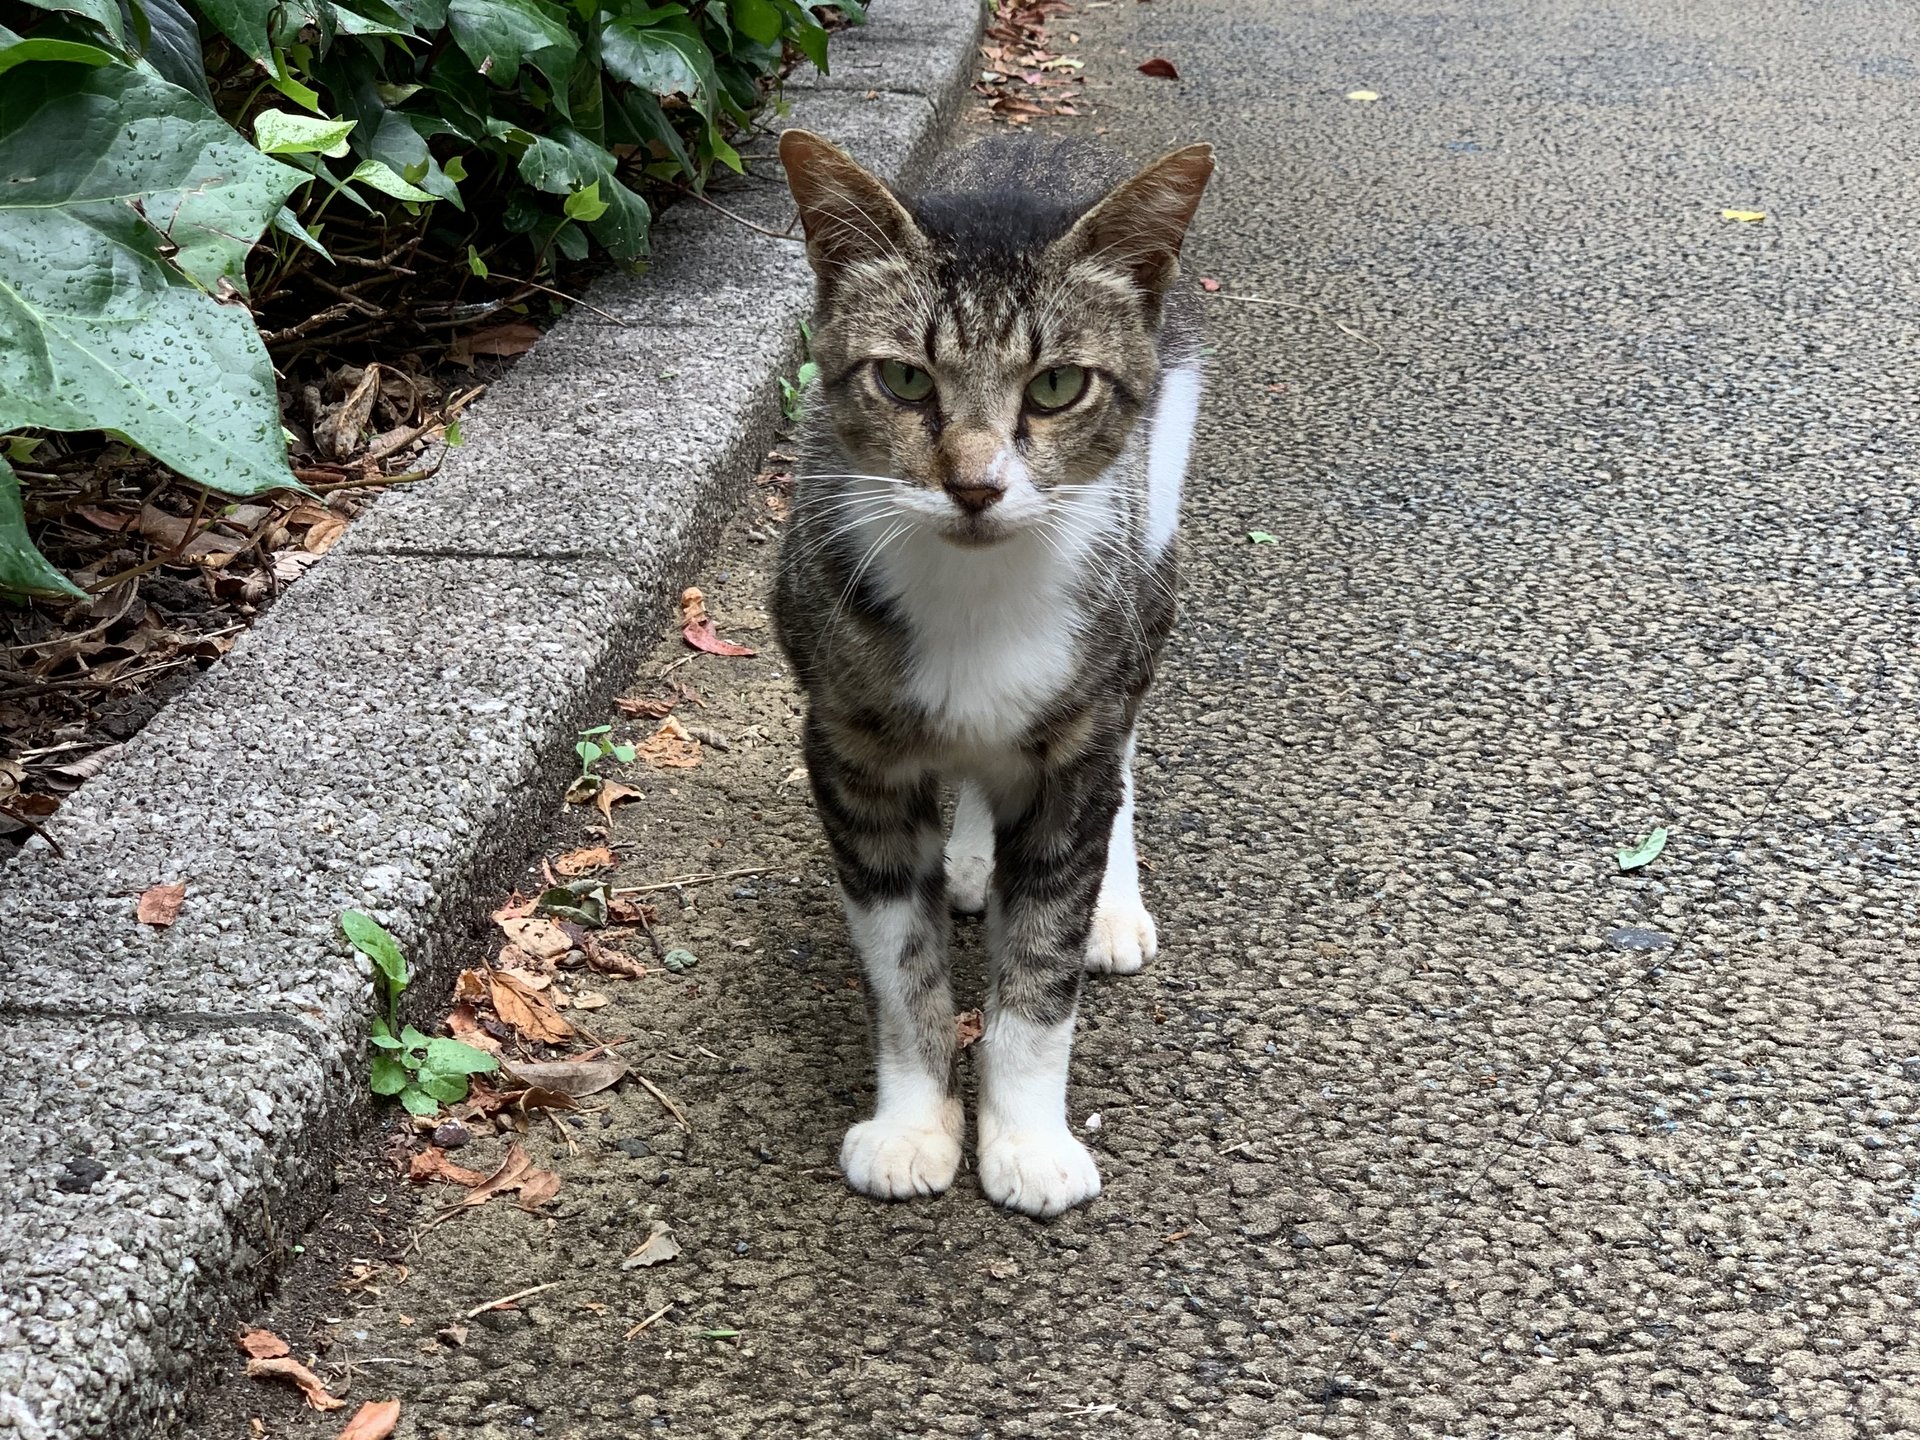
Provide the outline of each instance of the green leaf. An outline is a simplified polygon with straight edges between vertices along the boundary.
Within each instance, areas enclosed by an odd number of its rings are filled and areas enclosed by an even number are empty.
[[[0,431],[27,426],[64,430],[106,429],[125,437],[200,484],[233,496],[298,485],[287,468],[272,371],[251,316],[243,307],[217,304],[195,286],[243,285],[246,252],[302,177],[262,155],[186,92],[140,69],[56,65],[20,67],[0,87],[0,174],[12,178],[0,191]]]
[[[469,1086],[465,1074],[446,1074],[424,1066],[415,1079],[421,1090],[438,1101],[456,1103],[467,1097]]]
[[[798,0],[773,0],[787,16],[788,22],[787,38],[824,74],[828,71],[827,45],[828,33],[809,8]]]
[[[367,160],[359,164],[348,178],[349,183],[360,183],[401,200],[417,202],[430,202],[438,198],[429,192],[408,182],[389,165],[381,160]]]
[[[23,39],[15,38],[6,43],[0,43],[0,74],[29,61],[72,63],[95,66],[123,63],[120,56],[98,46],[77,41],[36,37]],[[0,39],[10,36],[11,32],[0,29]]]
[[[559,92],[564,92],[579,50],[579,40],[565,22],[539,0],[453,0],[448,9],[448,22],[457,44],[477,68],[497,85],[511,85],[522,64],[531,62]]]
[[[427,1065],[436,1072],[449,1075],[461,1075],[491,1072],[499,1067],[495,1057],[474,1046],[447,1037],[433,1037],[427,1041]]]
[[[473,245],[469,243],[467,251],[467,263],[471,273],[480,278],[487,278],[490,273],[489,267]]]
[[[397,942],[387,930],[369,916],[357,910],[349,909],[341,912],[338,923],[352,945],[372,960],[383,976],[396,988],[404,987],[411,978],[403,955]]]
[[[100,26],[111,40],[125,43],[127,39],[124,17],[117,0],[29,0],[36,8],[52,12],[80,15]]]
[[[441,1103],[422,1087],[411,1084],[399,1092],[399,1098],[402,1105],[410,1114],[423,1117],[431,1117],[437,1114]]]
[[[84,598],[85,593],[49,564],[33,544],[27,532],[19,482],[7,460],[0,456],[0,590],[31,595]]]
[[[411,1082],[411,1075],[396,1057],[386,1054],[372,1056],[370,1067],[370,1088],[375,1095],[390,1096],[402,1093]]]
[[[612,753],[615,759],[624,764],[632,763],[637,754],[636,746],[626,743],[619,743],[612,746]]]
[[[208,21],[252,59],[263,63],[268,60],[270,51],[268,23],[276,6],[276,0],[195,0],[199,8]]]
[[[599,219],[609,208],[608,202],[601,199],[598,180],[568,195],[563,205],[563,211],[569,218],[585,223]]]
[[[410,1050],[417,1050],[426,1047],[430,1038],[410,1024],[403,1028],[400,1038],[402,1043]]]
[[[269,71],[269,83],[279,92],[308,110],[318,113],[320,109],[319,96],[315,90],[294,78],[287,66],[284,52],[276,48],[272,53]]]
[[[459,420],[448,422],[445,428],[444,435],[445,444],[450,448],[460,448],[464,443]]]
[[[273,228],[292,237],[307,248],[331,263],[332,257],[313,235],[308,232],[291,209],[283,206],[272,222]]]
[[[1620,870],[1624,872],[1641,868],[1649,864],[1663,852],[1668,839],[1668,830],[1664,827],[1654,829],[1650,835],[1636,846],[1618,851],[1616,857]]]
[[[603,63],[612,75],[659,96],[678,94],[685,96],[703,118],[712,119],[711,104],[717,85],[711,54],[701,40],[677,30],[660,27],[643,28],[624,21],[607,25],[601,36]]]
[[[728,11],[736,28],[751,39],[763,45],[771,45],[781,37],[784,24],[783,16],[772,0],[728,0]]]
[[[534,135],[496,120],[491,127],[495,133],[525,145],[518,162],[519,175],[537,189],[564,196],[597,182],[607,209],[588,225],[593,235],[616,260],[627,261],[645,254],[650,215],[645,202],[616,179],[617,163],[612,155],[568,125],[556,125],[550,135]]]
[[[355,127],[356,121],[301,115],[270,108],[254,117],[253,126],[257,147],[267,154],[319,153],[332,158],[341,158],[349,153],[347,138]]]
[[[199,28],[192,14],[177,0],[142,0],[143,14],[148,26],[140,47],[145,63],[164,79],[188,91],[211,109],[213,104],[206,73]]]
[[[1248,540],[1253,543],[1260,544],[1279,544],[1277,537],[1270,533],[1262,530],[1248,531]]]

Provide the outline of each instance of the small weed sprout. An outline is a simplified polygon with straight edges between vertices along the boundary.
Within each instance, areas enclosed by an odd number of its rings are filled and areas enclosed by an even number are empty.
[[[498,1062],[484,1051],[451,1038],[426,1036],[411,1025],[399,1026],[398,1002],[412,975],[397,942],[390,933],[365,913],[349,909],[340,913],[340,926],[352,945],[373,962],[385,1014],[372,1019],[369,1040],[375,1050],[370,1067],[370,1088],[375,1095],[395,1096],[411,1115],[434,1116],[442,1102],[455,1103],[468,1097],[469,1075],[496,1070]]]
[[[782,416],[790,424],[798,424],[804,413],[804,392],[819,375],[819,365],[811,358],[811,329],[805,321],[800,326],[803,360],[792,379],[780,377]]]
[[[613,729],[609,723],[580,731],[580,738],[575,748],[581,762],[581,780],[597,779],[594,768],[599,762],[610,757],[623,764],[632,763],[637,753],[634,745],[605,739]]]

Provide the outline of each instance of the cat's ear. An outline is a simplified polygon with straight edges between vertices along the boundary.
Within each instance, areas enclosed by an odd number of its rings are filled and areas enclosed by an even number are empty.
[[[831,142],[803,130],[789,129],[780,136],[779,153],[805,231],[808,256],[817,274],[828,280],[835,271],[863,260],[906,254],[920,247],[921,235],[911,216],[887,186]]]
[[[1074,253],[1121,270],[1150,295],[1163,295],[1175,277],[1182,243],[1214,167],[1212,145],[1203,143],[1182,148],[1158,159],[1107,194],[1079,219],[1061,244]]]

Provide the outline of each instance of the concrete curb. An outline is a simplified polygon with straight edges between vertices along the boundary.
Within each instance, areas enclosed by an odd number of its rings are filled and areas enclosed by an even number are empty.
[[[589,300],[624,326],[577,307],[472,412],[466,442],[429,487],[388,497],[197,686],[169,705],[50,826],[66,856],[36,847],[7,864],[0,888],[0,1196],[0,1434],[35,1440],[178,1432],[178,1395],[328,1196],[333,1150],[361,1097],[371,972],[339,939],[334,916],[354,905],[386,922],[431,980],[471,941],[477,904],[522,860],[564,781],[576,730],[601,718],[773,437],[777,375],[792,370],[811,281],[798,246],[759,238],[709,208],[687,203],[656,227],[660,261],[645,276],[604,279]],[[840,138],[879,173],[910,180],[927,164],[966,88],[981,20],[980,0],[878,0],[870,24],[835,39],[834,74],[789,84],[790,122]],[[723,200],[736,213],[782,229],[789,215],[765,139],[756,177]],[[160,930],[135,923],[135,896],[152,883],[180,880],[189,888],[178,923]]]

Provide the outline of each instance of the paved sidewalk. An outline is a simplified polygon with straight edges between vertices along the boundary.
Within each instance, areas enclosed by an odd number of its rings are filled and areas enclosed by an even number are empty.
[[[1215,278],[1213,371],[1188,512],[1184,616],[1141,742],[1140,813],[1163,955],[1143,976],[1090,986],[1070,1101],[1107,1178],[1098,1203],[1047,1227],[993,1213],[968,1176],[942,1201],[888,1208],[846,1194],[830,1169],[841,1129],[868,1103],[862,1009],[817,827],[796,783],[795,708],[759,611],[770,555],[739,523],[702,582],[723,633],[763,645],[759,658],[685,665],[733,747],[680,774],[640,771],[646,798],[616,812],[628,883],[699,869],[768,865],[771,874],[693,891],[662,923],[699,970],[622,988],[596,1030],[640,1036],[629,1053],[687,1108],[691,1136],[624,1091],[567,1148],[531,1141],[566,1177],[554,1223],[489,1210],[426,1236],[405,1286],[328,1303],[353,1354],[411,1357],[359,1392],[402,1396],[402,1438],[533,1435],[1711,1437],[1920,1435],[1919,1256],[1920,818],[1915,309],[1911,163],[1920,146],[1920,20],[1878,3],[1372,4],[1267,0],[1126,0],[1055,21],[1080,36],[1095,124],[1141,156],[1201,136],[1220,146],[1221,172],[1190,253],[1194,272]],[[421,1345],[459,1308],[550,1280],[553,1292],[475,1322],[464,1350]],[[656,1206],[686,1249],[669,1267],[622,1270]],[[1673,837],[1651,867],[1622,875],[1613,854],[1660,825]],[[684,652],[668,638],[640,672],[646,683]],[[1134,72],[1152,54],[1177,63],[1178,84]],[[561,820],[547,853],[580,843],[578,812]],[[276,1408],[268,1434],[306,1433]]]

